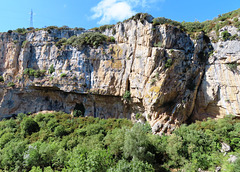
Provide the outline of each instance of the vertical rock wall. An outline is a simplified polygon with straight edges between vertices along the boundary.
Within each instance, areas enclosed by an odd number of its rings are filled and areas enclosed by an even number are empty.
[[[80,50],[68,45],[57,47],[56,42],[62,38],[68,38],[74,35],[79,35],[86,31],[51,29],[47,31],[33,31],[23,35],[15,33],[0,33],[0,73],[4,78],[4,82],[0,82],[0,116],[5,117],[20,113],[36,112],[46,110],[64,111],[70,114],[79,103],[85,107],[85,116],[92,116],[105,118],[114,117],[121,117],[134,118],[137,113],[142,114],[151,124],[155,133],[171,132],[174,128],[190,119],[200,119],[211,116],[216,117],[230,113],[239,114],[238,71],[229,69],[227,64],[238,63],[239,50],[238,41],[231,41],[214,43],[203,33],[198,34],[197,40],[191,40],[187,34],[174,26],[165,25],[153,26],[148,20],[129,20],[104,31],[104,35],[114,36],[116,43],[102,45],[97,48],[87,46]],[[38,78],[24,75],[24,70],[31,67],[35,70],[46,70],[46,75]],[[131,101],[121,98],[127,90],[131,93]],[[51,75],[48,71],[52,65],[55,70]],[[13,88],[7,85],[12,82],[16,85]]]

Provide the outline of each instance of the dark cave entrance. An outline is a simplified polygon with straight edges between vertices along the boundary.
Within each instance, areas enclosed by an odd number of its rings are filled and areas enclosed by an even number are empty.
[[[130,91],[130,84],[129,77],[126,82],[126,91]]]
[[[79,104],[77,103],[74,108],[73,115],[75,117],[80,117],[78,116],[84,117],[85,112],[85,108],[83,104],[81,103]]]

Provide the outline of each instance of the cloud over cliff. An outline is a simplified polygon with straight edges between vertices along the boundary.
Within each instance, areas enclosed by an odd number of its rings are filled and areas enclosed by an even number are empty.
[[[111,22],[112,21],[121,21],[132,16],[133,15],[137,13],[137,11],[134,11],[138,8],[149,8],[153,3],[158,1],[162,2],[165,0],[148,0],[150,1],[144,0],[101,0],[98,4],[91,9],[91,10],[94,14],[92,15],[92,19],[100,19],[98,22],[98,24],[107,24]]]

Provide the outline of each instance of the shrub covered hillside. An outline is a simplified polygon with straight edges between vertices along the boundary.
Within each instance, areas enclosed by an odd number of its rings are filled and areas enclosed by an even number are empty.
[[[231,172],[240,170],[240,159],[232,163],[228,162],[230,155],[238,156],[240,149],[240,125],[239,121],[230,117],[216,121],[210,120],[203,122],[198,122],[189,126],[183,125],[170,136],[162,136],[152,135],[149,125],[144,125],[139,123],[132,125],[132,122],[126,119],[108,119],[108,120],[90,117],[86,117],[72,118],[69,114],[59,113],[40,114],[33,116],[27,116],[23,114],[19,114],[16,119],[5,120],[0,122],[0,169],[4,171],[32,171],[36,172],[41,171],[89,171],[102,172],[107,171],[112,172],[133,171],[142,172],[179,170],[184,168],[184,171],[197,171],[198,169],[214,171],[216,167],[221,167],[223,170]],[[231,146],[231,151],[224,155],[220,150],[223,142]]]

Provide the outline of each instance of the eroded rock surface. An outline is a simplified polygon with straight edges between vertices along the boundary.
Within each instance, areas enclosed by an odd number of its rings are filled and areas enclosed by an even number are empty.
[[[0,33],[0,73],[4,78],[4,82],[0,83],[0,116],[5,117],[20,113],[57,110],[72,113],[77,104],[82,104],[85,109],[84,115],[106,118],[113,117],[125,117],[129,118],[140,112],[153,127],[153,133],[171,132],[177,126],[185,122],[189,119],[200,119],[211,116],[222,116],[230,113],[239,114],[240,110],[239,102],[238,71],[229,70],[226,64],[238,62],[240,47],[238,41],[230,41],[214,43],[203,33],[199,33],[197,40],[193,40],[184,32],[174,26],[164,25],[154,26],[146,20],[130,20],[123,23],[116,24],[113,28],[104,30],[104,34],[115,37],[116,43],[102,45],[97,48],[85,47],[80,50],[68,45],[57,47],[55,42],[62,38],[68,38],[74,35],[80,35],[87,30],[81,31],[67,29],[63,30],[53,29],[49,31],[35,31],[22,35],[15,33]],[[25,68],[32,68],[36,70],[46,70],[46,75],[39,78],[23,75]],[[131,93],[131,101],[126,101],[122,97],[127,90]],[[55,70],[51,75],[48,71],[52,65]],[[15,83],[14,88],[6,85],[11,82]]]

